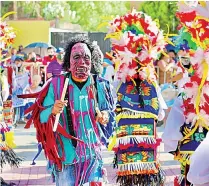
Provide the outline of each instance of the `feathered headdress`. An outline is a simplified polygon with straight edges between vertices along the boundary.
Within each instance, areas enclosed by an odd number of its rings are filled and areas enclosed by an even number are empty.
[[[209,99],[209,20],[204,13],[206,11],[202,11],[209,7],[209,3],[202,3],[204,2],[199,3],[194,6],[194,4],[186,4],[182,2],[179,5],[179,10],[176,15],[179,17],[181,24],[184,28],[188,35],[190,34],[192,42],[196,43],[197,47],[196,51],[190,53],[191,58],[190,59],[194,72],[189,81],[185,84],[184,89],[185,87],[184,96],[184,111],[186,118],[187,123],[199,124],[200,121],[203,125],[209,123],[209,103],[208,105]]]
[[[189,32],[191,35],[193,41],[200,47],[204,50],[208,49],[209,47],[209,2],[204,2],[202,1],[195,5],[193,4],[186,4],[183,2],[179,2],[179,12],[176,14],[180,21],[182,26],[186,29],[185,32]]]
[[[187,30],[183,27],[181,28],[180,29],[178,34],[179,35],[175,37],[174,42],[177,51],[182,50],[189,52],[189,50],[196,50],[197,48],[197,44],[194,42],[192,37],[190,33],[186,31]]]
[[[0,49],[1,55],[0,60],[2,60],[2,55],[3,57],[2,51],[7,49],[9,48],[12,43],[13,45],[14,39],[16,36],[14,29],[7,24],[4,20],[6,17],[10,15],[16,13],[14,12],[10,12],[6,14],[1,18],[0,19]]]
[[[154,73],[155,71],[153,67],[153,60],[157,59],[159,55],[163,50],[165,46],[165,42],[163,34],[163,31],[160,30],[156,22],[152,20],[150,16],[147,15],[142,12],[136,12],[134,9],[132,12],[120,17],[119,15],[113,20],[109,24],[108,29],[108,33],[105,38],[110,38],[112,43],[112,47],[117,53],[118,59],[115,61],[119,61],[116,66],[117,75],[118,79],[127,80],[138,78],[143,79],[150,79],[155,78]]]

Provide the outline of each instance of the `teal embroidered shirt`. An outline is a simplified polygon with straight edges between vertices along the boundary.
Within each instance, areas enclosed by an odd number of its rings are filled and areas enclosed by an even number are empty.
[[[73,86],[72,92],[69,93],[73,101],[74,112],[80,113],[78,117],[79,117],[76,124],[78,127],[78,132],[76,137],[84,141],[86,145],[85,155],[87,159],[95,156],[96,151],[98,151],[100,147],[97,145],[98,148],[92,147],[102,139],[97,139],[92,123],[91,119],[89,115],[90,104],[88,98],[88,94],[87,89],[91,84],[91,78],[89,78],[81,90],[80,90],[70,77],[69,84]],[[47,95],[44,100],[43,105],[46,109],[42,111],[40,115],[40,119],[41,123],[46,123],[51,115],[52,109],[55,102],[54,88],[51,82]],[[70,164],[74,163],[74,160],[80,161],[79,156],[75,148],[72,144],[71,140],[61,136],[62,141],[64,146],[65,155],[65,159],[64,164]],[[97,86],[99,98],[98,99],[100,110],[105,110],[109,111],[110,115],[114,117],[111,110],[110,102],[105,98],[109,97],[104,95],[106,92],[97,80]],[[111,119],[107,130],[106,128],[105,130],[111,133],[109,129],[113,127],[113,120]],[[100,135],[104,129],[104,128],[101,127],[99,123],[97,125],[100,130]],[[58,79],[58,85],[57,90],[60,90],[60,79]],[[64,115],[68,115],[66,107],[64,108]],[[60,120],[61,125],[64,125],[61,116],[59,122]],[[66,129],[69,134],[68,123]],[[94,100],[91,100],[94,106]],[[82,161],[86,158],[83,156]],[[95,112],[94,108],[93,110],[94,114]],[[81,116],[83,112],[83,117]],[[61,148],[60,151],[61,153]]]

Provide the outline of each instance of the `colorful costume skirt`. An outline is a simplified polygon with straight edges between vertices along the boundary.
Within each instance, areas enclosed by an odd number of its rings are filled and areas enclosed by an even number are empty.
[[[174,152],[174,156],[175,160],[178,160],[181,164],[181,172],[180,176],[175,178],[174,182],[174,186],[192,186],[192,185],[187,179],[187,174],[189,170],[190,162],[190,158],[193,153],[197,148],[200,144],[205,138],[208,131],[208,129],[203,127],[195,126],[191,127],[191,124],[185,124],[180,128],[180,132],[182,133],[183,137],[184,138],[180,141],[179,142],[176,152]]]
[[[159,186],[163,185],[165,177],[163,172],[160,167],[160,165],[157,160],[157,147],[160,145],[161,139],[157,139],[156,132],[155,119],[151,117],[154,115],[150,113],[144,113],[129,111],[123,111],[117,115],[118,125],[115,136],[114,145],[111,144],[115,153],[114,166],[118,168],[117,175],[117,181],[121,186],[126,185],[132,186],[136,185],[143,186]]]
[[[5,124],[6,122],[8,126],[12,126],[13,122],[13,113],[12,100],[8,100],[4,102],[3,105],[3,112]]]
[[[12,130],[12,127],[7,125],[4,120],[3,109],[3,107],[0,107],[0,169],[2,169],[5,164],[9,164],[12,167],[18,167],[22,160],[21,158],[17,156],[15,152],[14,152],[12,148],[16,147],[15,143],[14,142],[14,134]]]

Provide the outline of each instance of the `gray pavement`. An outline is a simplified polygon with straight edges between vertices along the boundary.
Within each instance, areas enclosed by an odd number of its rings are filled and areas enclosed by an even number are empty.
[[[0,174],[5,180],[14,182],[18,185],[22,186],[29,185],[47,185],[51,186],[55,184],[53,184],[50,176],[46,170],[46,160],[43,151],[37,160],[37,165],[30,165],[34,156],[37,151],[37,143],[35,130],[34,128],[28,129],[23,129],[23,125],[19,125],[15,130],[15,139],[17,146],[15,150],[18,155],[25,158],[25,160],[22,164],[20,168],[16,169],[12,169],[8,167],[4,168],[3,172]],[[167,153],[164,153],[163,144],[160,145],[159,152],[159,158],[162,166],[166,173],[166,182],[165,186],[173,186],[174,177],[180,173],[179,164],[178,162],[173,160],[173,156]],[[108,175],[109,184],[106,184],[106,186],[111,186],[115,185],[116,179],[115,180],[116,175],[116,171],[112,167],[113,153],[108,151],[104,149],[102,154],[104,160],[104,164],[107,169]],[[163,126],[158,129],[158,136],[161,136],[163,132]]]

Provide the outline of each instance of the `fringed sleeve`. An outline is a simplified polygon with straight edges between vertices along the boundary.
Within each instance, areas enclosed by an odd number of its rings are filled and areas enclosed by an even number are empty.
[[[112,92],[110,88],[110,85],[108,81],[102,79],[102,81],[101,79],[98,87],[97,85],[98,97],[98,101],[101,112],[102,111],[104,110],[109,112],[109,121],[107,125],[106,126],[102,125],[100,125],[102,130],[102,141],[107,147],[109,143],[109,139],[112,135],[116,126],[115,120],[114,103]]]

